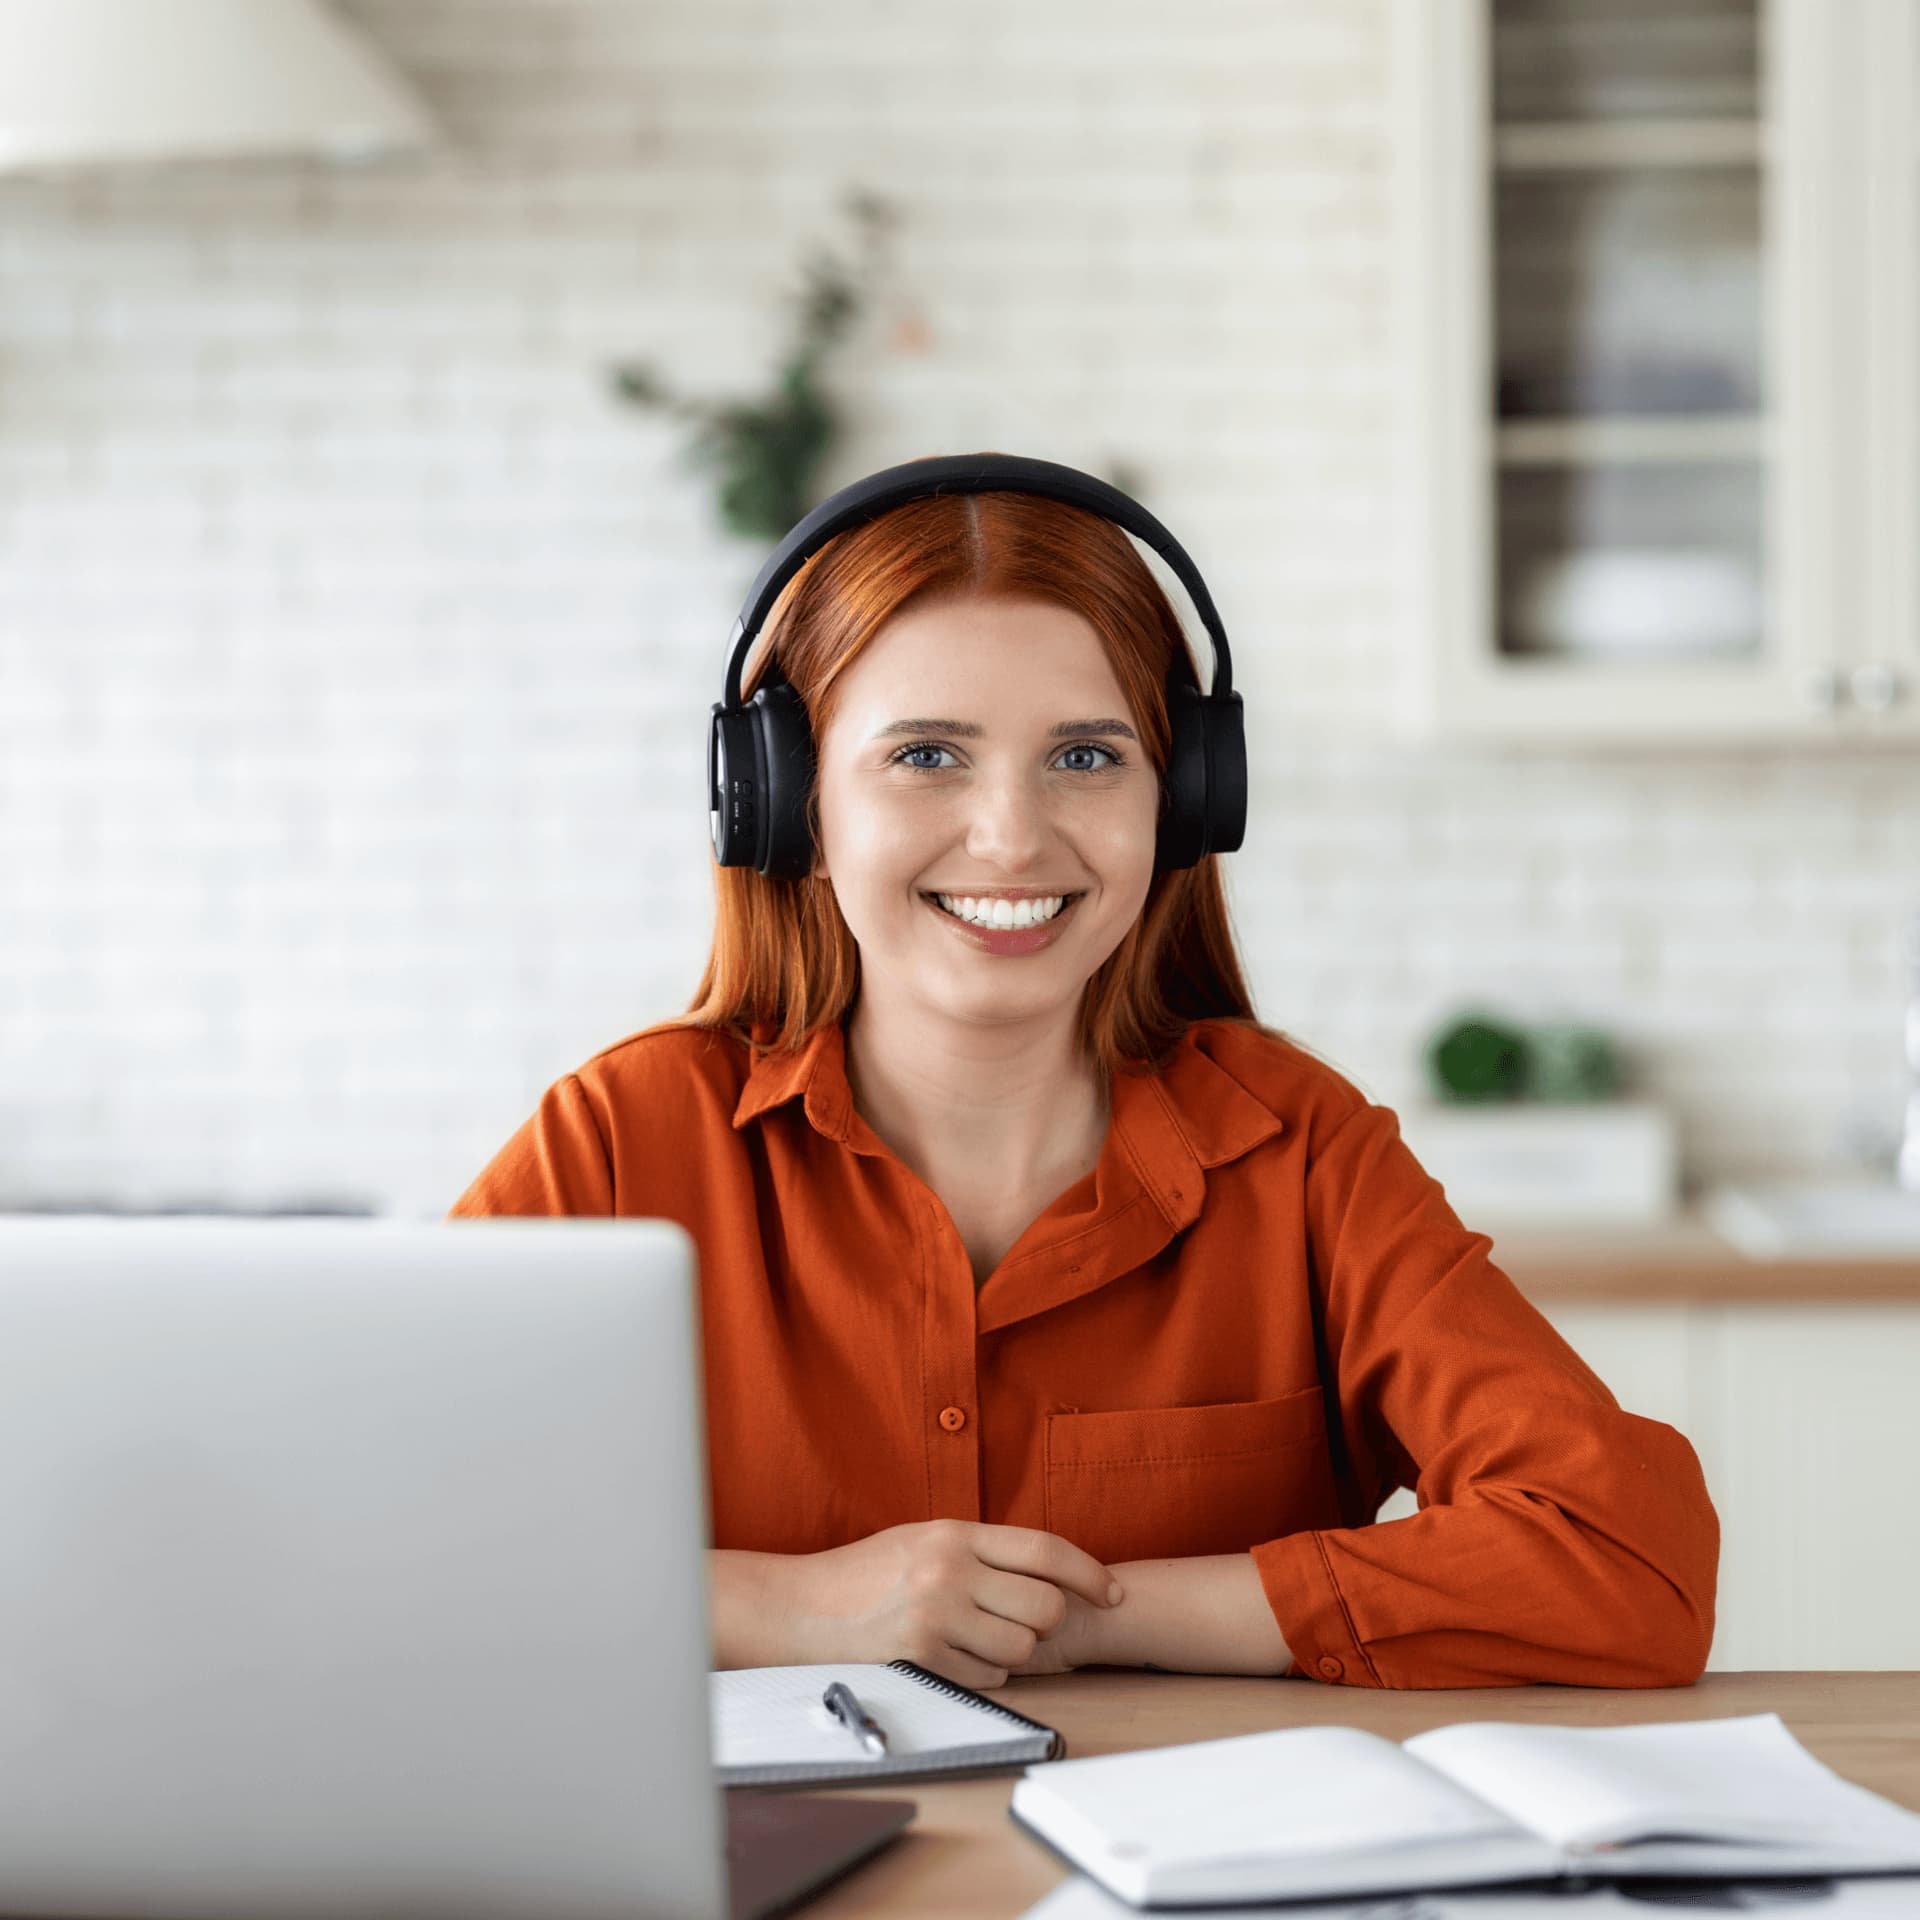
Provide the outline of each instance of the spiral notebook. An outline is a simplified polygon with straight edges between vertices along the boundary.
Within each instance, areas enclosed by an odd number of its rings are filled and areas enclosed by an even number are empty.
[[[714,1760],[717,1777],[723,1786],[870,1781],[907,1776],[1018,1767],[1064,1756],[1066,1742],[1056,1730],[905,1659],[888,1663],[758,1667],[714,1671],[710,1676]],[[825,1710],[821,1696],[835,1679],[847,1684],[888,1737],[889,1752],[870,1757],[846,1727]]]

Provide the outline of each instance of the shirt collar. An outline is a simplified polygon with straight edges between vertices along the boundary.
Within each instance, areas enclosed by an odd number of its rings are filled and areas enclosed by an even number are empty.
[[[1284,1130],[1284,1122],[1239,1082],[1208,1050],[1220,1027],[1204,1020],[1188,1026],[1167,1062],[1158,1071],[1116,1073],[1112,1091],[1112,1128],[1130,1163],[1172,1226],[1184,1226],[1197,1216],[1203,1187],[1202,1170],[1226,1163]],[[756,1052],[733,1113],[736,1130],[788,1100],[802,1097],[807,1120],[821,1135],[859,1152],[885,1151],[854,1109],[846,1072],[844,1026],[838,1021],[820,1026],[797,1050]]]
[[[843,1025],[832,1021],[817,1029],[797,1050],[756,1050],[731,1120],[736,1131],[774,1107],[796,1097],[804,1097],[807,1118],[819,1133],[846,1145],[853,1103],[845,1069]]]
[[[1285,1130],[1283,1121],[1235,1078],[1209,1050],[1220,1027],[1198,1021],[1188,1027],[1160,1070],[1116,1075],[1113,1088],[1113,1128],[1136,1172],[1170,1226],[1177,1232],[1197,1219],[1204,1190],[1204,1170],[1225,1164]]]

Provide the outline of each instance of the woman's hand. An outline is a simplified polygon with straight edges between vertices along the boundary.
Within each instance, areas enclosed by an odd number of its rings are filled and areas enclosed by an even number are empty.
[[[903,1657],[969,1687],[999,1687],[1013,1670],[1064,1671],[1067,1663],[1055,1667],[1031,1666],[1074,1606],[1105,1610],[1119,1590],[1107,1568],[1068,1541],[1041,1530],[949,1520],[898,1525],[836,1549],[799,1556],[715,1554],[715,1580],[730,1571],[718,1562],[754,1561],[762,1608],[771,1607],[777,1618],[762,1618],[758,1644],[784,1648],[783,1660],[748,1659],[720,1664],[882,1662]]]
[[[1009,1671],[1016,1676],[1067,1673],[1084,1664],[1115,1664],[1113,1656],[1101,1649],[1107,1623],[1116,1617],[1117,1607],[1095,1606],[1076,1594],[1065,1594],[1066,1609],[1060,1624],[1036,1644],[1032,1657]]]

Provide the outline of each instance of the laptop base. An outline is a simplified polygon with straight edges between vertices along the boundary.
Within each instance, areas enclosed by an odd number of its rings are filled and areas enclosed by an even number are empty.
[[[798,1903],[896,1838],[914,1816],[916,1805],[913,1801],[732,1789],[726,1791],[726,1859],[731,1920],[758,1920]]]

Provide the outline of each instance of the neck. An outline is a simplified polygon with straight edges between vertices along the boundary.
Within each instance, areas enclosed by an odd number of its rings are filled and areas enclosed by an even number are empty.
[[[1083,1173],[1096,1157],[1106,1132],[1107,1100],[1094,1065],[1079,1049],[1076,1009],[1022,1023],[979,1025],[930,1019],[923,1008],[890,1005],[864,982],[846,1025],[846,1066],[855,1107],[880,1139],[939,1192],[951,1185],[1014,1193]]]

